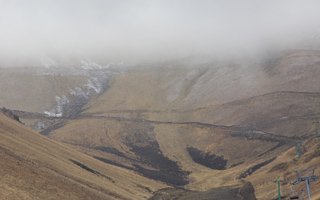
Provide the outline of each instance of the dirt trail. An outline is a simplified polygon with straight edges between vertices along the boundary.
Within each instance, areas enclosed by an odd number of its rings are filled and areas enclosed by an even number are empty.
[[[41,134],[46,135],[55,130],[62,127],[67,120],[74,119],[101,119],[118,121],[142,123],[158,124],[171,125],[183,125],[201,128],[212,129],[218,128],[224,130],[229,133],[233,137],[241,137],[253,140],[260,140],[274,142],[278,142],[282,144],[293,145],[306,139],[312,137],[312,135],[305,136],[300,138],[296,137],[289,137],[285,136],[277,135],[273,133],[264,132],[260,130],[252,130],[252,128],[243,126],[236,125],[230,126],[220,125],[200,122],[190,121],[181,122],[167,121],[163,121],[149,120],[141,118],[121,117],[110,116],[90,114],[86,114],[74,115],[66,117],[54,117],[43,114],[42,113],[28,112],[16,110],[11,110],[11,112],[21,118],[30,119],[41,119],[54,120],[58,121],[51,126],[41,131]],[[296,116],[297,118],[301,118],[314,117],[313,115],[311,116]]]
[[[119,121],[125,121],[141,123],[161,124],[170,125],[183,125],[202,128],[213,129],[217,128],[222,129],[229,133],[233,137],[244,137],[248,139],[257,140],[269,141],[274,142],[278,142],[282,144],[286,144],[291,145],[295,144],[299,142],[303,139],[307,139],[313,135],[305,136],[305,138],[290,137],[277,135],[273,133],[264,132],[259,130],[253,130],[249,127],[239,126],[235,125],[231,126],[219,125],[206,123],[189,121],[183,122],[162,121],[148,120],[140,118],[130,118],[122,117],[106,116],[87,114],[83,114],[78,117],[80,119],[92,118],[95,119],[101,119]]]

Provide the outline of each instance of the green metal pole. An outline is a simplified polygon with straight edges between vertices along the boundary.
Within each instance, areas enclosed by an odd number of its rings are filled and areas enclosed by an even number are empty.
[[[298,158],[300,158],[302,154],[301,149],[301,143],[297,143],[296,146],[296,158],[300,159]]]
[[[281,196],[280,185],[280,180],[279,176],[277,180],[278,192],[278,200],[281,200]]]

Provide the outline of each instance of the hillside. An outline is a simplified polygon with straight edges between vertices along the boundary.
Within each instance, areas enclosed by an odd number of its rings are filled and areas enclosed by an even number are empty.
[[[310,169],[319,167],[319,156],[312,153],[317,151],[317,122],[320,116],[320,51],[292,51],[262,60],[238,60],[226,62],[192,62],[188,60],[161,63],[154,66],[147,65],[123,68],[115,73],[102,74],[101,79],[107,78],[106,87],[99,93],[94,93],[85,101],[67,92],[68,103],[64,104],[62,116],[51,116],[37,110],[27,110],[28,112],[14,111],[20,118],[22,122],[38,130],[43,134],[91,157],[93,167],[97,163],[123,170],[138,177],[143,177],[155,185],[153,191],[169,185],[175,188],[159,190],[153,198],[172,198],[180,194],[185,200],[195,195],[205,198],[209,195],[217,194],[225,189],[236,196],[245,182],[252,182],[257,198],[262,200],[274,198],[276,194],[275,180],[279,176],[288,181],[283,185],[288,188],[288,183],[294,179],[295,169],[307,174]],[[305,151],[300,159],[295,159],[294,153],[296,144],[303,144]],[[307,162],[303,161],[311,154],[314,158]],[[46,124],[40,127],[34,127],[35,122]],[[313,195],[320,195],[320,191],[315,190]],[[114,177],[115,181],[122,178]]]
[[[135,174],[131,171],[103,163],[89,156],[79,152],[65,145],[42,136],[32,131],[21,124],[1,114],[0,115],[0,174],[1,178],[0,185],[0,193],[1,199],[28,199],[32,200],[37,199],[136,199],[145,199],[151,196],[153,192],[166,186],[164,184],[150,180]]]
[[[184,66],[178,63],[156,67],[145,67],[129,69],[113,78],[107,91],[96,99],[87,104],[84,111],[75,119],[67,121],[63,127],[51,131],[48,137],[73,145],[83,151],[105,162],[131,169],[147,177],[175,185],[183,185],[188,189],[205,190],[217,187],[242,184],[241,174],[254,165],[259,169],[275,161],[280,154],[300,143],[315,136],[315,123],[319,117],[320,67],[320,53],[315,51],[294,51],[262,62],[206,63],[195,66]],[[256,195],[262,199],[269,199],[273,194],[263,192],[264,188],[259,188]],[[250,180],[255,176],[255,170],[242,178]],[[164,165],[158,163],[159,159],[166,160]],[[170,174],[175,174],[173,181]],[[159,156],[155,161],[154,155]]]

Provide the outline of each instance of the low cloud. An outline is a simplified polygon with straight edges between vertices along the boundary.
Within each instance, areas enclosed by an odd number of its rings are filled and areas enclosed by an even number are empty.
[[[97,59],[106,62],[125,61],[132,62],[171,59],[195,55],[231,55],[250,54],[266,50],[296,48],[317,48],[320,36],[320,0],[270,0],[266,1],[248,0],[239,1],[234,0],[93,0],[0,0],[0,58],[3,62],[15,60],[26,61],[39,60],[45,57],[50,57],[62,59],[79,58]]]

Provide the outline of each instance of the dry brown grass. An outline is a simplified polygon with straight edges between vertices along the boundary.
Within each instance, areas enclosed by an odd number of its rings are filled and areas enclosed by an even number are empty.
[[[0,151],[1,155],[0,170],[1,177],[0,184],[0,196],[6,199],[107,199],[144,199],[150,197],[150,191],[155,191],[165,186],[164,185],[147,179],[133,173],[133,172],[103,163],[72,148],[42,136],[19,124],[1,115],[0,116]],[[72,163],[71,160],[75,160],[80,163],[100,173],[94,174]],[[144,187],[151,189],[147,191]]]

